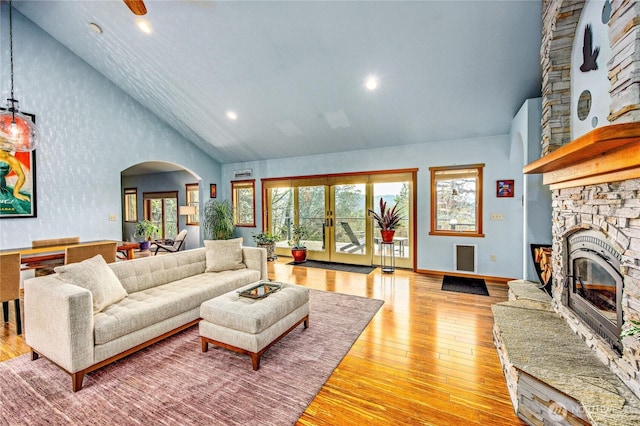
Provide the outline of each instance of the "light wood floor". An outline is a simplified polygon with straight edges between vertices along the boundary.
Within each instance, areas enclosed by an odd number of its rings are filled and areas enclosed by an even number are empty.
[[[490,297],[440,291],[441,277],[424,275],[398,269],[392,274],[382,274],[379,269],[368,275],[338,272],[286,265],[290,258],[281,258],[269,264],[269,277],[276,280],[296,283],[312,288],[382,299],[385,303],[298,421],[300,425],[525,425],[514,414],[492,339],[493,320],[490,305],[507,299],[507,288],[505,283],[488,283]],[[5,324],[0,335],[0,362],[30,352],[21,337],[16,336],[12,312],[9,324]]]

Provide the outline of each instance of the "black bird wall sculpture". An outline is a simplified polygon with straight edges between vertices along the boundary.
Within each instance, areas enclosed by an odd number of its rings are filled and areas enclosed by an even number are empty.
[[[599,47],[593,48],[593,37],[592,32],[591,25],[587,24],[585,28],[584,34],[583,47],[583,63],[580,67],[581,72],[587,72],[593,70],[597,70],[598,66],[596,61],[599,54]]]

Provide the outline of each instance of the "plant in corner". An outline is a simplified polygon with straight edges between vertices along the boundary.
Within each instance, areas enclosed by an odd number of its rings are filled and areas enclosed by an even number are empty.
[[[395,231],[395,229],[398,225],[401,219],[400,213],[397,210],[398,205],[396,204],[391,208],[387,208],[387,203],[380,197],[379,206],[380,213],[370,209],[368,210],[377,222],[381,232],[382,242],[393,242],[393,238]]]
[[[220,201],[212,199],[205,204],[203,212],[204,221],[202,225],[203,227],[205,238],[215,240],[223,240],[232,238],[235,228],[233,214],[233,208],[231,204],[228,200]]]
[[[291,247],[292,254],[295,263],[301,263],[306,261],[307,247],[303,244],[302,239],[309,237],[309,232],[307,228],[303,225],[297,224],[292,225],[292,231],[291,240],[288,241],[288,243]]]
[[[622,337],[634,337],[638,340],[640,340],[640,321],[636,320],[630,320],[631,325],[630,323],[629,327],[623,330],[620,335]]]
[[[273,260],[276,258],[275,251],[275,246],[278,238],[270,233],[266,232],[262,232],[254,235],[253,234],[253,238],[257,246],[267,249],[267,260]]]
[[[137,223],[135,227],[135,232],[134,236],[139,237],[143,237],[144,241],[140,242],[140,250],[148,250],[150,246],[150,242],[153,235],[159,231],[158,227],[152,222],[146,219]]]

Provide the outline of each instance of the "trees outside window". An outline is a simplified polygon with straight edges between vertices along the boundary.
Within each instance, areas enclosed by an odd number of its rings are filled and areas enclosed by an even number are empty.
[[[482,175],[484,164],[443,167],[431,167],[431,235],[441,235],[458,236],[462,234],[466,236],[483,237],[482,228]]]
[[[137,188],[125,188],[124,193],[124,211],[125,222],[138,222],[137,207]]]
[[[245,181],[235,181],[231,182],[232,186],[232,203],[234,211],[234,222],[237,227],[255,227],[255,180],[247,180]]]
[[[191,225],[198,226],[200,221],[199,216],[199,184],[195,183],[196,184],[186,184],[186,206],[194,206],[196,209],[196,213],[193,215],[187,215],[186,225]]]

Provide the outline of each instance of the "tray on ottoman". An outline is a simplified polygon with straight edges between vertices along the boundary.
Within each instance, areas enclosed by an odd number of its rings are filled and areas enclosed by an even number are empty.
[[[258,370],[262,354],[283,337],[302,323],[307,329],[309,318],[309,290],[303,287],[286,283],[270,283],[280,285],[280,290],[270,293],[269,297],[257,298],[243,297],[238,293],[256,286],[260,283],[255,283],[236,291],[230,292],[205,302],[201,305],[199,329],[203,353],[208,351],[208,343],[251,356],[253,369]]]
[[[240,296],[255,299],[260,299],[266,297],[270,294],[281,289],[281,284],[268,281],[260,281],[259,283],[250,287],[246,289],[237,291]]]

